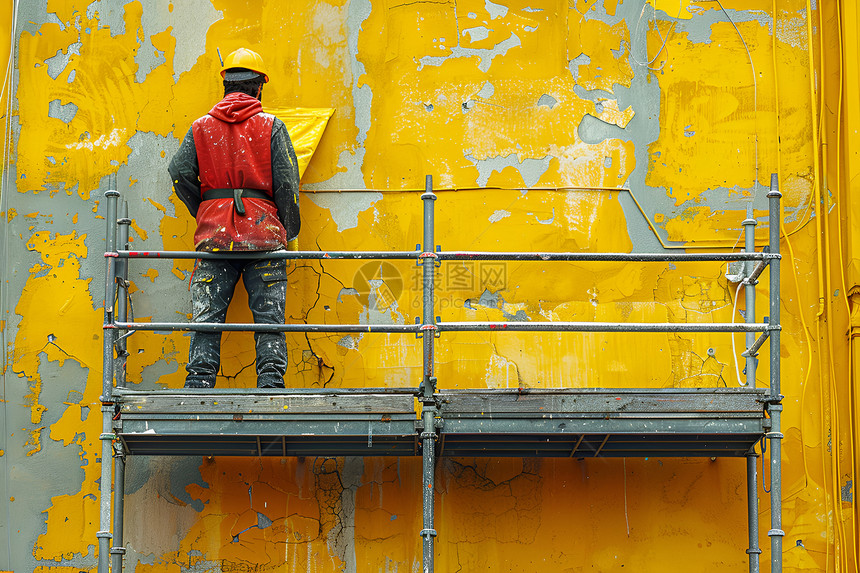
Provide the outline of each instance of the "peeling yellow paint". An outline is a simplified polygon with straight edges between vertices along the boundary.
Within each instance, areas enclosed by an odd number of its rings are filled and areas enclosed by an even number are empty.
[[[28,432],[30,436],[24,444],[25,447],[30,445],[30,447],[26,452],[26,456],[31,456],[41,451],[42,450],[41,437],[44,426],[30,429],[22,428],[22,431]],[[37,406],[33,409],[37,411],[37,418],[41,420],[41,415],[45,408]]]
[[[23,318],[15,341],[12,368],[31,382],[31,424],[37,425],[46,407],[39,402],[42,383],[39,367],[43,356],[61,366],[69,358],[89,369],[94,384],[90,384],[82,402],[93,406],[99,400],[100,370],[93,371],[91,366],[102,364],[98,337],[81,336],[81,332],[97,332],[101,321],[100,314],[93,309],[88,287],[89,279],[80,277],[80,261],[88,255],[83,237],[76,234],[56,235],[42,231],[34,234],[28,243],[28,249],[39,253],[45,266],[50,267],[50,272],[40,276],[31,276],[14,310]],[[51,508],[47,509],[49,524],[53,514],[57,520],[65,522],[68,528],[50,528],[42,537],[34,553],[37,558],[54,559],[87,553],[87,526],[98,514],[94,497],[97,492],[98,467],[95,462],[100,422],[99,408],[91,406],[86,420],[82,423],[79,409],[66,408],[57,423],[50,427],[50,438],[70,442],[76,434],[86,431],[86,460],[83,464],[85,479],[78,494],[53,496]],[[41,427],[25,428],[30,435],[31,456],[41,449]],[[56,320],[70,300],[77,301],[73,308],[66,306],[66,313],[73,314],[70,320]],[[63,296],[57,296],[57,284],[63,284]]]
[[[157,202],[150,197],[147,197],[146,200],[162,213],[166,214],[167,211],[165,206],[158,202]]]
[[[631,105],[623,111],[619,110],[617,100],[613,100],[601,99],[600,102],[602,107],[602,111],[593,115],[602,121],[613,124],[621,128],[626,128],[629,123],[633,118],[635,113]]]
[[[142,240],[146,240],[148,237],[148,232],[139,226],[135,219],[132,219],[130,226],[137,234]],[[133,237],[129,237],[129,241],[134,241]]]
[[[599,89],[612,93],[616,84],[629,87],[633,74],[628,58],[617,58],[612,52],[619,50],[623,41],[627,41],[629,37],[627,26],[623,20],[612,26],[596,19],[580,20],[574,12],[570,12],[567,49],[569,57],[574,60],[579,54],[586,54],[590,60],[589,64],[579,66],[579,78],[577,83],[587,90]]]

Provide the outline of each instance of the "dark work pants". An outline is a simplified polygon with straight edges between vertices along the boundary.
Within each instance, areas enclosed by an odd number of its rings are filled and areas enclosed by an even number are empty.
[[[223,323],[238,280],[241,275],[248,294],[249,305],[255,322],[263,324],[283,324],[285,317],[285,304],[287,281],[286,260],[244,260],[199,260],[191,285],[193,322]],[[210,388],[215,386],[216,375],[220,367],[220,356],[221,332],[210,333],[194,332],[191,343],[185,387]],[[255,334],[257,387],[284,387],[283,377],[286,371],[286,350],[285,333],[257,333]]]

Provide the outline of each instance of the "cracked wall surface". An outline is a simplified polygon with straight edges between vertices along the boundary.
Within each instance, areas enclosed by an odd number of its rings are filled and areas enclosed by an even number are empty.
[[[409,250],[422,240],[421,190],[429,173],[438,189],[435,237],[444,250],[639,252],[729,250],[739,245],[742,221],[751,204],[760,246],[767,238],[766,194],[771,172],[779,172],[784,200],[782,289],[786,571],[855,570],[853,353],[860,205],[857,174],[858,14],[855,5],[801,0],[565,0],[318,1],[313,3],[227,0],[33,0],[1,13],[0,53],[12,57],[3,93],[2,268],[3,395],[0,485],[4,492],[0,571],[95,571],[101,423],[104,192],[115,186],[128,204],[133,248],[192,249],[194,221],[171,192],[166,166],[190,124],[220,98],[219,56],[244,45],[261,52],[270,70],[263,102],[268,109],[335,109],[303,178],[301,250]],[[731,459],[538,460],[457,458],[440,460],[437,470],[437,571],[663,571],[684,560],[703,572],[746,567],[746,494],[743,462]],[[225,571],[412,572],[421,569],[421,464],[415,458],[138,458],[128,463],[126,570],[141,573]],[[748,310],[721,266],[710,263],[659,265],[463,261],[438,268],[436,313],[445,321],[732,322]],[[482,333],[446,333],[437,343],[437,378],[442,388],[737,387],[742,337],[708,334]],[[411,324],[421,312],[421,270],[412,262],[323,261],[289,264],[288,323]],[[415,387],[421,381],[421,341],[396,334],[289,334],[287,387]],[[129,276],[133,318],[140,321],[187,321],[191,261],[137,260]],[[142,389],[182,387],[189,340],[184,333],[139,333],[129,339],[129,386]],[[255,387],[253,337],[249,332],[225,335],[219,387]],[[241,285],[227,321],[252,322]],[[762,294],[754,309],[759,319],[770,312]],[[770,503],[763,494],[758,514],[767,523]],[[767,385],[767,367],[759,369],[758,384]]]

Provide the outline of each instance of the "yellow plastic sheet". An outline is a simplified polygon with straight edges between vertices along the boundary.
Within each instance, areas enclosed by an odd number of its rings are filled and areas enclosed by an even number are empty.
[[[317,147],[329,120],[334,113],[334,109],[328,108],[264,108],[265,112],[270,113],[283,121],[287,128],[296,153],[299,169],[299,176],[302,177]],[[298,241],[296,237],[288,242],[287,250],[298,251]]]
[[[300,178],[302,177],[317,147],[328,122],[335,110],[331,108],[264,108],[265,112],[272,114],[283,121],[287,128],[297,156]]]

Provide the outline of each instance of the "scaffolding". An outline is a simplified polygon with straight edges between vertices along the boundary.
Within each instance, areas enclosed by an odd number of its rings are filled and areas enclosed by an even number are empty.
[[[415,325],[244,324],[127,322],[128,259],[145,258],[195,259],[247,257],[247,253],[220,253],[128,250],[129,215],[125,203],[118,219],[118,191],[107,191],[106,270],[102,411],[103,415],[98,573],[122,572],[124,551],[123,531],[126,455],[270,456],[422,456],[423,572],[434,572],[435,461],[441,456],[638,457],[739,457],[746,458],[750,573],[760,571],[758,507],[757,443],[769,440],[771,476],[771,572],[782,572],[781,448],[779,223],[781,194],[774,174],[768,195],[769,240],[762,252],[756,252],[751,206],[743,223],[745,242],[743,253],[669,254],[502,252],[446,252],[434,247],[434,204],[437,198],[429,175],[423,196],[423,247],[412,251],[303,251],[266,253],[266,258],[414,260],[423,267],[423,317]],[[517,261],[627,261],[631,262],[740,261],[747,310],[744,323],[482,322],[443,322],[434,317],[436,267],[447,262],[466,260]],[[746,386],[734,388],[632,389],[438,389],[434,370],[436,338],[447,332],[746,332]],[[423,340],[423,376],[416,388],[321,389],[317,388],[173,390],[141,391],[126,388],[127,337],[136,331],[238,331],[413,334]],[[755,285],[769,266],[769,318],[755,322]],[[756,388],[757,352],[767,340],[770,344],[769,388]]]

